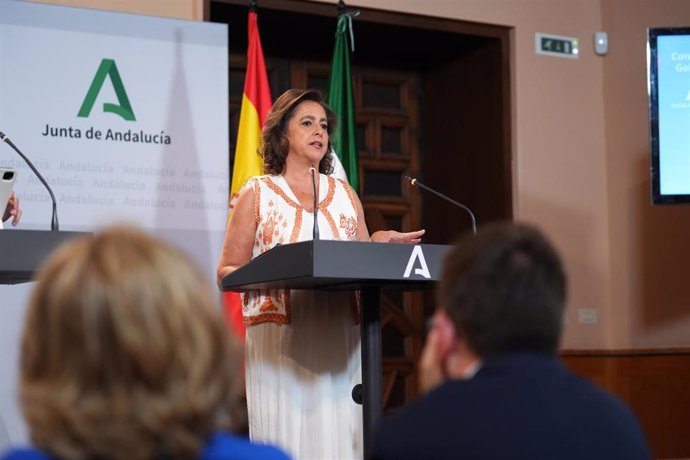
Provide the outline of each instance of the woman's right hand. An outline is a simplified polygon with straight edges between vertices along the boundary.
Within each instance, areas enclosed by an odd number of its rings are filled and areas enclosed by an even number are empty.
[[[415,244],[419,244],[421,241],[421,237],[425,234],[425,229],[409,232],[398,232],[393,230],[379,231],[372,234],[369,241],[374,242],[392,243]]]

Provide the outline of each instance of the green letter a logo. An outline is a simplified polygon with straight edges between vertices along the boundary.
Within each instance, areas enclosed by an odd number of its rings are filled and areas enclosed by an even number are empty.
[[[109,103],[103,103],[103,108],[104,112],[110,112],[118,115],[128,121],[135,121],[135,117],[114,60],[110,59],[103,59],[99,67],[78,113],[77,117],[88,117],[99,94],[105,81],[106,76],[109,76],[120,105]]]

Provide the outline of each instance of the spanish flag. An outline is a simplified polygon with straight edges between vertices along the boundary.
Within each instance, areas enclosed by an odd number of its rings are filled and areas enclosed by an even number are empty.
[[[239,124],[230,192],[230,214],[234,206],[234,202],[239,191],[250,177],[263,174],[263,164],[257,153],[261,143],[261,130],[272,104],[270,91],[265,63],[260,38],[255,7],[250,7],[248,22],[248,37],[247,68],[242,99]],[[226,318],[232,330],[238,338],[244,340],[245,330],[242,318],[241,299],[239,293],[229,292],[223,292],[223,300]]]

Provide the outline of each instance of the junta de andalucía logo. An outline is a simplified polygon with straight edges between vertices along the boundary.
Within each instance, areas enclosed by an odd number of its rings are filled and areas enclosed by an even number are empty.
[[[107,77],[109,78],[113,87],[119,103],[115,104],[107,102],[103,104],[103,111],[118,115],[127,121],[136,121],[128,96],[121,78],[115,60],[104,58],[101,62],[85,97],[77,116],[87,118],[91,112],[98,96],[102,89]]]

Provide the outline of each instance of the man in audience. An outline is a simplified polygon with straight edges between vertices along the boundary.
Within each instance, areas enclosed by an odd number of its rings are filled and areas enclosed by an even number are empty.
[[[588,459],[648,460],[650,455],[643,432],[630,410],[619,400],[569,372],[556,358],[566,294],[566,278],[557,253],[541,233],[533,227],[519,224],[492,224],[484,227],[477,236],[464,236],[446,258],[436,295],[439,305],[420,362],[420,386],[425,395],[381,423],[376,437],[373,458],[378,459]]]

